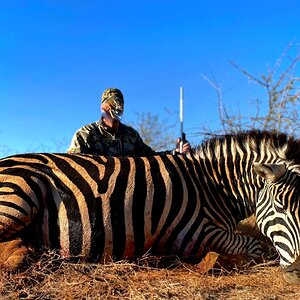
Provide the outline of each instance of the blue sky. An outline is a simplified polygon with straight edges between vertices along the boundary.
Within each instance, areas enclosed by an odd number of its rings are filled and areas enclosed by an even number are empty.
[[[165,109],[178,113],[180,85],[184,86],[184,127],[188,139],[197,144],[196,133],[200,126],[218,126],[218,105],[215,91],[201,76],[214,77],[224,89],[229,89],[224,98],[225,105],[230,109],[249,113],[249,102],[252,98],[265,96],[238,71],[229,64],[230,59],[255,75],[266,72],[268,66],[273,65],[291,41],[299,45],[300,1],[256,1],[195,1],[134,0],[114,1],[57,1],[53,0],[45,1],[0,0],[0,145],[6,145],[5,154],[30,151],[64,151],[74,133],[78,128],[99,118],[99,102],[102,91],[108,87],[119,87],[125,96],[125,124],[134,122],[136,113],[148,112],[165,116]],[[172,118],[176,121],[179,117],[175,113]]]

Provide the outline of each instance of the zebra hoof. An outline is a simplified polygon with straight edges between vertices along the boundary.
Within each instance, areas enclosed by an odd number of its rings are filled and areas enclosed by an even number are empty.
[[[238,269],[242,269],[249,266],[252,262],[248,256],[240,254],[230,255],[219,254],[215,252],[208,252],[204,258],[202,260],[197,266],[198,270],[201,274],[204,274],[214,269],[216,270],[220,270],[222,269],[228,271],[238,268]]]
[[[9,241],[1,243],[0,244],[0,268],[9,270],[13,270],[19,267],[22,263],[24,258],[28,251],[28,247],[22,246],[22,242],[19,238],[15,240]]]

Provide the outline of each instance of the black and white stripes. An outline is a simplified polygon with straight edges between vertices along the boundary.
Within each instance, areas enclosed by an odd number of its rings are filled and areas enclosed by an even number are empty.
[[[272,239],[278,249],[282,243],[298,249],[286,251],[285,256],[299,255],[299,227],[298,202],[298,168],[300,148],[299,142],[274,133],[253,131],[210,139],[188,156],[161,155],[149,157],[111,157],[68,154],[25,154],[0,159],[0,239],[5,240],[22,234],[29,226],[32,240],[38,240],[40,245],[59,249],[64,257],[81,257],[99,261],[109,257],[117,259],[138,257],[149,251],[159,254],[174,254],[185,257],[200,257],[210,250],[228,254],[245,254],[257,258],[261,253],[261,248],[258,242],[250,237],[236,234],[234,230],[238,222],[256,211],[260,226],[263,232],[269,236],[278,235],[276,227],[281,226],[285,227],[280,230],[287,237]],[[269,181],[262,171],[265,164],[286,165],[288,174],[281,178],[282,187],[272,188],[267,185]],[[288,216],[293,221],[284,222],[279,220]],[[289,256],[286,261],[293,263]],[[280,205],[283,197],[285,202]]]

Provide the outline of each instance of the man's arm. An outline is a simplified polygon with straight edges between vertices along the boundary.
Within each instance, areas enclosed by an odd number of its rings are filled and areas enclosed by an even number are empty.
[[[71,143],[67,151],[67,153],[71,154],[72,153],[81,153],[88,154],[90,153],[90,149],[88,141],[90,134],[90,130],[84,126],[85,127],[80,128],[74,135],[71,141]]]

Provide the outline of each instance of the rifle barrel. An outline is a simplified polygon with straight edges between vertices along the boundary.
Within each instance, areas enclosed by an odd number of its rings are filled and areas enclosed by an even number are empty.
[[[181,85],[180,90],[180,139],[181,137],[180,146],[180,153],[182,153],[183,149],[184,136],[183,127],[183,88]]]

